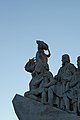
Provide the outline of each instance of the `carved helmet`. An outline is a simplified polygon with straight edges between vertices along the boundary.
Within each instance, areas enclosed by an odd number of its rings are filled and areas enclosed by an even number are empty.
[[[38,44],[38,48],[41,49],[48,50],[48,46],[45,42],[38,40],[35,42]]]

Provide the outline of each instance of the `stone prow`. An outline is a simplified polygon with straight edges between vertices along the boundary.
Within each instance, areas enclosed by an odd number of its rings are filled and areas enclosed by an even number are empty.
[[[48,106],[50,105],[45,105],[40,102],[34,100],[27,97],[26,97],[16,94],[12,101],[16,115],[17,115],[19,120],[65,120],[63,119],[68,120],[73,120],[71,119],[76,120],[80,120],[80,117],[74,114],[69,113],[67,112],[54,107]]]

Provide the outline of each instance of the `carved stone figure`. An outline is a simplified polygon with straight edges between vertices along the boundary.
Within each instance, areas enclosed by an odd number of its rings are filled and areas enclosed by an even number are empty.
[[[45,70],[49,70],[48,59],[50,56],[51,55],[47,44],[42,41],[36,41],[36,42],[38,45],[38,50],[36,54],[36,63],[35,70],[37,73],[44,72]],[[47,56],[44,52],[44,50],[48,50],[48,54]],[[42,70],[43,70],[44,71],[42,71]]]
[[[66,91],[68,90],[70,79],[71,81],[71,76],[75,73],[76,69],[74,65],[70,63],[70,59],[68,54],[64,54],[62,57],[62,66],[59,70],[57,75],[55,76],[53,81],[52,82],[47,84],[46,86],[45,84],[45,87],[49,87],[48,90],[48,101],[50,105],[56,104],[58,106],[56,107],[63,108],[64,106],[64,108],[69,110],[69,106],[70,108],[69,104],[69,100],[66,95],[65,92]]]
[[[44,88],[44,85],[48,83],[48,81],[49,83],[52,78],[53,80],[53,76],[52,74],[49,70],[48,59],[50,56],[50,52],[47,44],[42,41],[36,41],[38,45],[38,50],[36,54],[36,58],[34,59],[28,60],[30,61],[26,64],[25,69],[27,71],[32,73],[32,80],[31,80],[29,85],[30,87],[30,91],[25,93],[24,95],[26,96],[29,95],[34,95],[36,97],[37,95],[37,98],[41,98],[41,102],[44,103],[48,102],[47,101],[47,89]],[[48,54],[49,55],[45,54],[44,50],[48,50]]]
[[[70,83],[70,88],[68,94],[67,92],[67,96],[72,100],[72,109],[75,113],[79,112],[80,114],[80,56],[78,56],[77,59],[77,66],[78,66],[77,70],[72,77]]]
[[[64,120],[64,118],[67,120],[80,120],[80,56],[77,57],[77,68],[73,65],[75,64],[70,63],[70,58],[68,54],[66,54],[62,55],[62,65],[58,71],[57,76],[56,74],[53,78],[53,74],[50,72],[48,63],[48,59],[51,55],[48,45],[44,42],[39,40],[36,41],[37,45],[37,51],[35,57],[29,60],[24,67],[27,72],[31,73],[32,78],[29,84],[29,91],[25,92],[23,96],[16,94],[12,102],[14,107],[15,112],[19,120],[60,120]],[[77,114],[74,114],[75,113]]]

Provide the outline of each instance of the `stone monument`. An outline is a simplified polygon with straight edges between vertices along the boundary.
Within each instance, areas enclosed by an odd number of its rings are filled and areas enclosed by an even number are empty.
[[[32,78],[29,84],[29,91],[25,92],[23,96],[16,94],[12,101],[15,112],[19,120],[65,120],[80,120],[80,56],[77,57],[77,68],[73,65],[75,64],[70,63],[70,56],[67,54],[62,55],[62,65],[58,71],[57,75],[53,76],[54,75],[50,72],[49,67],[48,60],[51,55],[49,48],[49,47],[45,42],[37,40],[36,42],[38,46],[38,49],[36,53],[36,57],[31,59],[26,63],[25,67],[25,71],[31,73]],[[46,50],[48,53],[47,55],[45,52]]]

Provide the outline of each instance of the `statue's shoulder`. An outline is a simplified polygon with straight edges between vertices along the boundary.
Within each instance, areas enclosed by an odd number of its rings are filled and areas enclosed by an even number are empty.
[[[71,67],[75,67],[75,65],[71,63],[66,64]]]
[[[68,63],[68,67],[71,69],[75,69],[76,72],[77,69],[74,64],[70,63]]]

